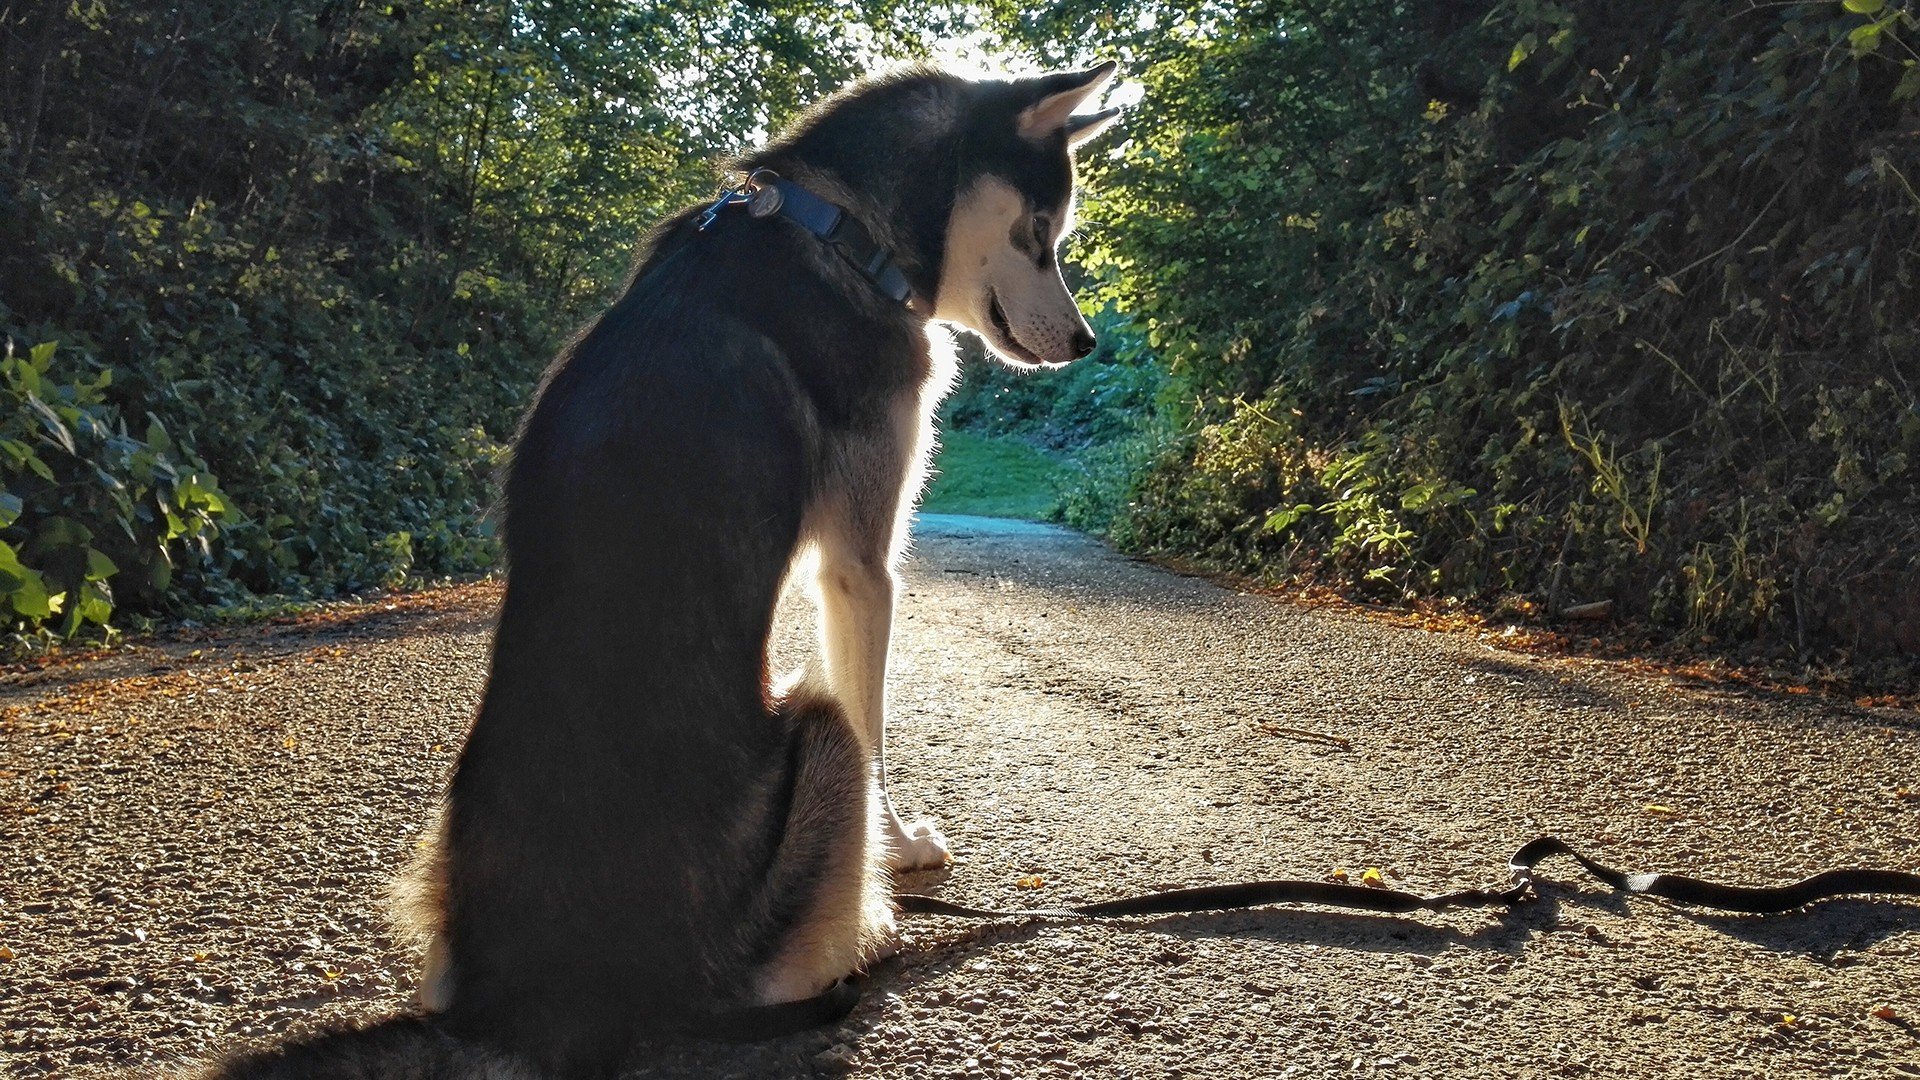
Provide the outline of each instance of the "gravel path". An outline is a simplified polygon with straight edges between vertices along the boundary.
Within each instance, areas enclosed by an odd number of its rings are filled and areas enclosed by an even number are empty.
[[[1426,892],[1498,882],[1506,855],[1536,833],[1555,832],[1618,864],[1768,883],[1846,862],[1914,870],[1920,854],[1920,715],[1679,684],[1590,663],[1502,653],[1470,635],[1438,635],[1233,592],[1124,559],[1075,534],[1013,522],[927,517],[898,622],[890,766],[903,814],[935,813],[958,850],[950,872],[914,876],[906,886],[969,902],[1031,907],[1167,886],[1381,868],[1391,884]],[[908,920],[902,956],[878,968],[864,1004],[839,1027],[757,1046],[644,1047],[636,1075],[896,1077],[1920,1076],[1920,905],[1845,900],[1770,919],[1708,916],[1573,884],[1564,885],[1520,911],[1402,918],[1279,910],[1092,925]],[[0,691],[0,958],[0,1059],[11,1076],[103,1076],[132,1065],[180,1060],[312,1022],[390,1013],[408,998],[418,957],[385,929],[383,887],[418,841],[481,684],[493,590],[474,585],[293,626],[224,634],[13,678]],[[794,604],[778,652],[790,662],[806,653],[810,612]]]

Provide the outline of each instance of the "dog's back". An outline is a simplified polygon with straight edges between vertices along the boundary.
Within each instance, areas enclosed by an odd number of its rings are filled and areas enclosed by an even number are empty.
[[[557,362],[522,433],[508,474],[506,529],[509,575],[487,692],[451,787],[445,836],[445,928],[452,981],[446,1017],[453,1030],[518,1046],[549,1045],[564,1060],[616,1053],[623,1032],[750,1001],[752,976],[772,963],[822,882],[836,875],[852,883],[855,908],[871,902],[866,752],[829,699],[815,696],[773,704],[766,699],[765,641],[832,429],[925,378],[925,339],[847,302],[836,283],[821,280],[807,238],[738,219],[688,239],[684,220],[665,232],[672,251],[639,273],[623,298]],[[871,368],[864,379],[833,370],[853,351]],[[892,369],[894,387],[875,392],[873,375]],[[804,833],[789,818],[814,816]]]

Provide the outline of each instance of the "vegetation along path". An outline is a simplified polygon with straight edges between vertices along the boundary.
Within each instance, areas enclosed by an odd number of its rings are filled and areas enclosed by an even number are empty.
[[[1494,651],[1470,636],[1430,634],[1233,592],[1127,560],[1076,534],[982,518],[926,518],[898,623],[891,768],[903,810],[938,814],[958,853],[949,872],[914,876],[905,886],[990,906],[1057,903],[1163,886],[1380,869],[1389,883],[1426,892],[1494,882],[1517,843],[1552,831],[1620,864],[1751,882],[1780,881],[1843,862],[1912,869],[1920,861],[1919,718],[1796,697],[1769,698]],[[863,1004],[839,1026],[758,1046],[643,1047],[637,1075],[966,1077],[1605,1076],[1920,1076],[1920,907],[1884,900],[1843,900],[1775,918],[1723,917],[1614,896],[1569,878],[1521,910],[1399,918],[1281,909],[1093,925],[909,919],[902,954],[877,969]],[[0,1059],[11,1076],[102,1076],[320,1022],[385,1014],[407,1001],[420,956],[385,928],[383,890],[419,840],[481,684],[494,589],[474,585],[288,626],[143,649],[17,678],[0,692]],[[785,618],[779,658],[794,662],[810,648],[809,615],[797,598]]]

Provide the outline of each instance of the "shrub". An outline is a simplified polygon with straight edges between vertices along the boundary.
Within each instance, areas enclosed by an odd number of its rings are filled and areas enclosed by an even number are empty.
[[[1190,428],[1126,485],[1111,528],[1129,545],[1279,576],[1330,571],[1395,595],[1439,591],[1484,598],[1519,589],[1556,604],[1612,597],[1618,611],[1682,633],[1752,641],[1780,651],[1920,649],[1920,261],[1920,158],[1915,19],[1897,2],[1863,16],[1841,5],[1459,0],[1429,7],[1335,8],[1280,2],[1238,10],[1233,35],[1197,22],[1164,28],[1141,45],[1147,94],[1128,119],[1125,152],[1091,162],[1087,263],[1197,404]]]
[[[117,604],[155,605],[173,589],[176,574],[195,575],[205,571],[211,542],[234,515],[201,460],[177,445],[158,418],[146,417],[134,430],[106,395],[114,380],[114,370],[72,371],[56,369],[56,344],[42,343],[21,356],[9,344],[0,363],[0,530],[0,624],[16,637],[47,626],[70,636],[84,625],[106,626]]]

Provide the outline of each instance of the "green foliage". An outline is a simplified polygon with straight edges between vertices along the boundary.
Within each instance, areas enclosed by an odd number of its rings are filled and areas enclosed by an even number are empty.
[[[715,162],[882,55],[904,53],[939,20],[894,2],[632,3],[621,0],[301,0],[264,4],[28,0],[0,8],[0,335],[21,345],[60,341],[61,384],[111,438],[70,418],[77,453],[36,444],[60,482],[9,488],[21,569],[0,565],[13,626],[105,619],[108,604],[149,613],[265,595],[315,595],[482,569],[496,557],[488,518],[493,474],[541,369],[565,335],[602,305],[624,276],[638,236],[665,211],[711,191]],[[30,542],[22,531],[54,519],[78,521],[96,540]],[[138,516],[184,492],[180,533]],[[119,571],[87,578],[82,556],[91,542]],[[31,404],[8,421],[23,433],[39,422]],[[118,434],[122,417],[145,442]]]
[[[1912,0],[1732,5],[1705,0],[1447,0],[1343,5],[1267,0],[1211,8],[1068,0],[1038,8],[980,4],[1006,36],[1050,63],[1117,54],[1146,92],[1119,132],[1083,153],[1088,195],[1073,255],[1101,308],[1102,355],[1059,372],[1020,376],[973,364],[947,415],[960,428],[1073,454],[1056,510],[1137,550],[1175,553],[1274,577],[1333,572],[1386,594],[1531,592],[1554,604],[1608,596],[1620,611],[1683,631],[1813,647],[1920,648],[1920,188],[1920,30]],[[276,4],[25,1],[0,10],[0,335],[9,340],[0,454],[0,620],[10,632],[75,632],[112,615],[386,586],[489,566],[491,477],[546,357],[620,283],[637,235],[665,210],[711,189],[712,163],[873,62],[964,25],[952,10],[884,0],[634,4],[628,0],[295,0]]]
[[[0,359],[0,598],[0,625],[22,631],[48,624],[70,637],[84,625],[105,626],[117,603],[152,601],[173,586],[175,564],[202,556],[231,510],[201,461],[176,445],[159,419],[145,418],[142,438],[130,433],[126,418],[108,399],[112,371],[66,371],[56,367],[56,345],[44,342],[22,357],[9,347]]]
[[[921,505],[922,511],[940,514],[964,514],[1037,520],[1047,518],[1054,509],[1061,465],[1058,461],[1025,442],[1009,437],[988,437],[964,430],[950,430],[944,434],[933,467],[933,476]]]
[[[1052,455],[1045,483],[1046,498],[1028,501],[1019,516],[1054,518],[1085,530],[1106,533],[1124,524],[1115,520],[1115,508],[1129,504],[1131,487],[1158,445],[1169,437],[1170,418],[1183,414],[1182,384],[1169,379],[1133,323],[1109,309],[1097,312],[1090,320],[1100,339],[1097,351],[1086,359],[1056,370],[1016,370],[989,360],[971,337],[965,344],[960,384],[943,406],[941,420],[946,442],[985,435],[998,443],[1021,443]],[[938,479],[931,497],[941,490]]]
[[[943,426],[987,434],[1012,436],[1051,450],[1073,450],[1110,442],[1132,432],[1166,392],[1165,374],[1146,348],[1140,334],[1126,320],[1107,310],[1090,320],[1100,340],[1095,354],[1061,369],[1018,370],[990,360],[971,335],[963,343],[960,383],[941,409]]]
[[[1125,39],[1146,95],[1125,121],[1123,148],[1093,161],[1081,257],[1198,408],[1133,459],[1141,471],[1089,487],[1124,544],[1279,577],[1330,571],[1390,594],[1532,592],[1552,605],[1612,596],[1618,611],[1688,632],[1772,643],[1782,648],[1920,649],[1920,397],[1920,198],[1912,6],[1550,0],[1335,6],[1279,1],[1238,6],[1230,32],[1144,3],[1118,20],[1156,22],[1153,34]],[[1068,4],[1049,25],[1092,25],[1096,8]]]

